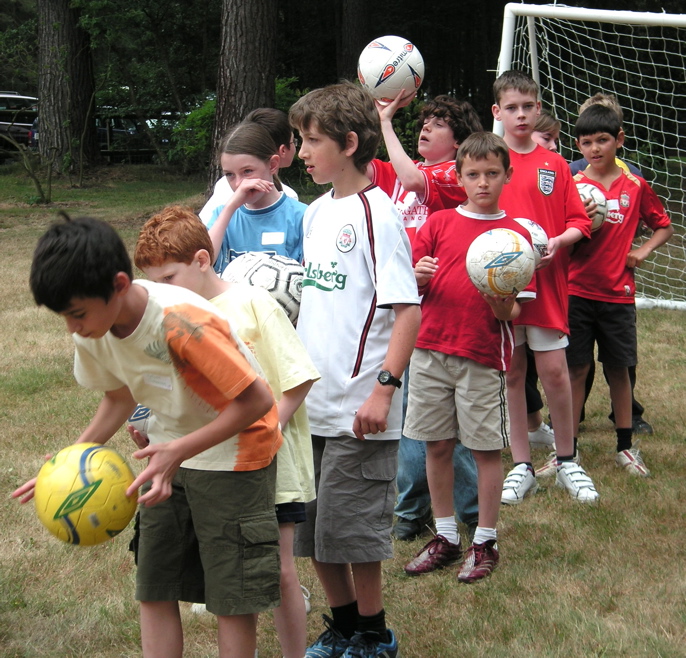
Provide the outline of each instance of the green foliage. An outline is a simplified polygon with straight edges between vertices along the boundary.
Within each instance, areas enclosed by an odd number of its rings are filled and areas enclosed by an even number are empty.
[[[37,42],[36,38],[37,22],[35,16],[25,18],[19,22],[12,21],[9,26],[0,29],[0,82],[3,90],[11,90],[35,97],[38,83],[37,56]]]
[[[216,99],[209,99],[198,108],[192,111],[180,120],[172,130],[171,141],[171,147],[168,155],[170,163],[180,165],[185,172],[207,168],[212,147],[212,129],[216,105]]]
[[[289,77],[285,78],[276,78],[275,107],[287,114],[291,106],[303,95],[309,91],[309,89],[302,90],[297,87],[298,77]]]
[[[184,172],[198,171],[207,167],[214,147],[212,140],[213,125],[215,114],[216,102],[215,98],[210,98],[184,116],[173,128],[170,140],[169,162],[181,167]],[[287,113],[292,104],[302,95],[308,91],[297,89],[298,78],[276,78],[276,96],[275,107]],[[292,179],[300,179],[300,172],[291,172]],[[294,170],[301,166],[297,159],[292,166]]]

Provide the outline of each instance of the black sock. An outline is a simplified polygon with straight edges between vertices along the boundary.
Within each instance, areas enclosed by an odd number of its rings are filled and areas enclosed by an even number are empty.
[[[630,449],[632,446],[632,428],[630,427],[628,428],[616,428],[617,442],[617,452]]]
[[[357,601],[353,601],[352,603],[341,606],[331,608],[332,615],[335,629],[339,631],[345,638],[350,639],[358,629],[358,612]]]
[[[381,637],[383,642],[387,642],[389,639],[386,626],[385,617],[385,611],[383,608],[380,612],[371,616],[367,616],[359,615],[358,620],[358,625],[357,630],[363,633],[367,631],[373,631],[378,633]]]
[[[573,461],[575,456],[577,455],[577,437],[574,437],[573,442],[573,453],[569,456],[557,455],[557,459],[558,463],[569,461]]]
[[[517,462],[513,464],[513,468],[516,467],[521,464],[525,464],[530,471],[535,475],[534,467],[533,466],[532,462]]]

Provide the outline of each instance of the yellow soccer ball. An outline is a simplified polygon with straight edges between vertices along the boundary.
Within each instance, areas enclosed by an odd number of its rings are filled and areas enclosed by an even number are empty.
[[[136,510],[137,494],[127,498],[126,491],[133,481],[134,476],[128,464],[116,450],[96,443],[79,443],[64,448],[43,465],[39,472],[35,486],[34,496],[36,512],[41,523],[55,536],[66,543],[84,546],[99,544],[117,535],[127,527]]]

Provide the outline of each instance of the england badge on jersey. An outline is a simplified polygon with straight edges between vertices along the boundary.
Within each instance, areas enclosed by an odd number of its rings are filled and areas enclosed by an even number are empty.
[[[538,169],[538,186],[540,191],[547,196],[551,195],[554,189],[556,173],[554,170],[544,169]]]

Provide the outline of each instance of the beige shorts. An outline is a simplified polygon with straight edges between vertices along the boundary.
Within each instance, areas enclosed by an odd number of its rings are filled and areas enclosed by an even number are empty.
[[[409,438],[424,441],[433,441],[458,438],[464,446],[472,450],[488,451],[506,448],[509,444],[509,423],[506,399],[505,373],[463,357],[454,356],[435,351],[415,348],[410,364],[410,380],[407,414],[403,434]]]
[[[519,346],[526,343],[532,351],[545,352],[560,349],[565,349],[569,343],[567,334],[555,329],[545,328],[529,325],[515,325],[515,345]]]

